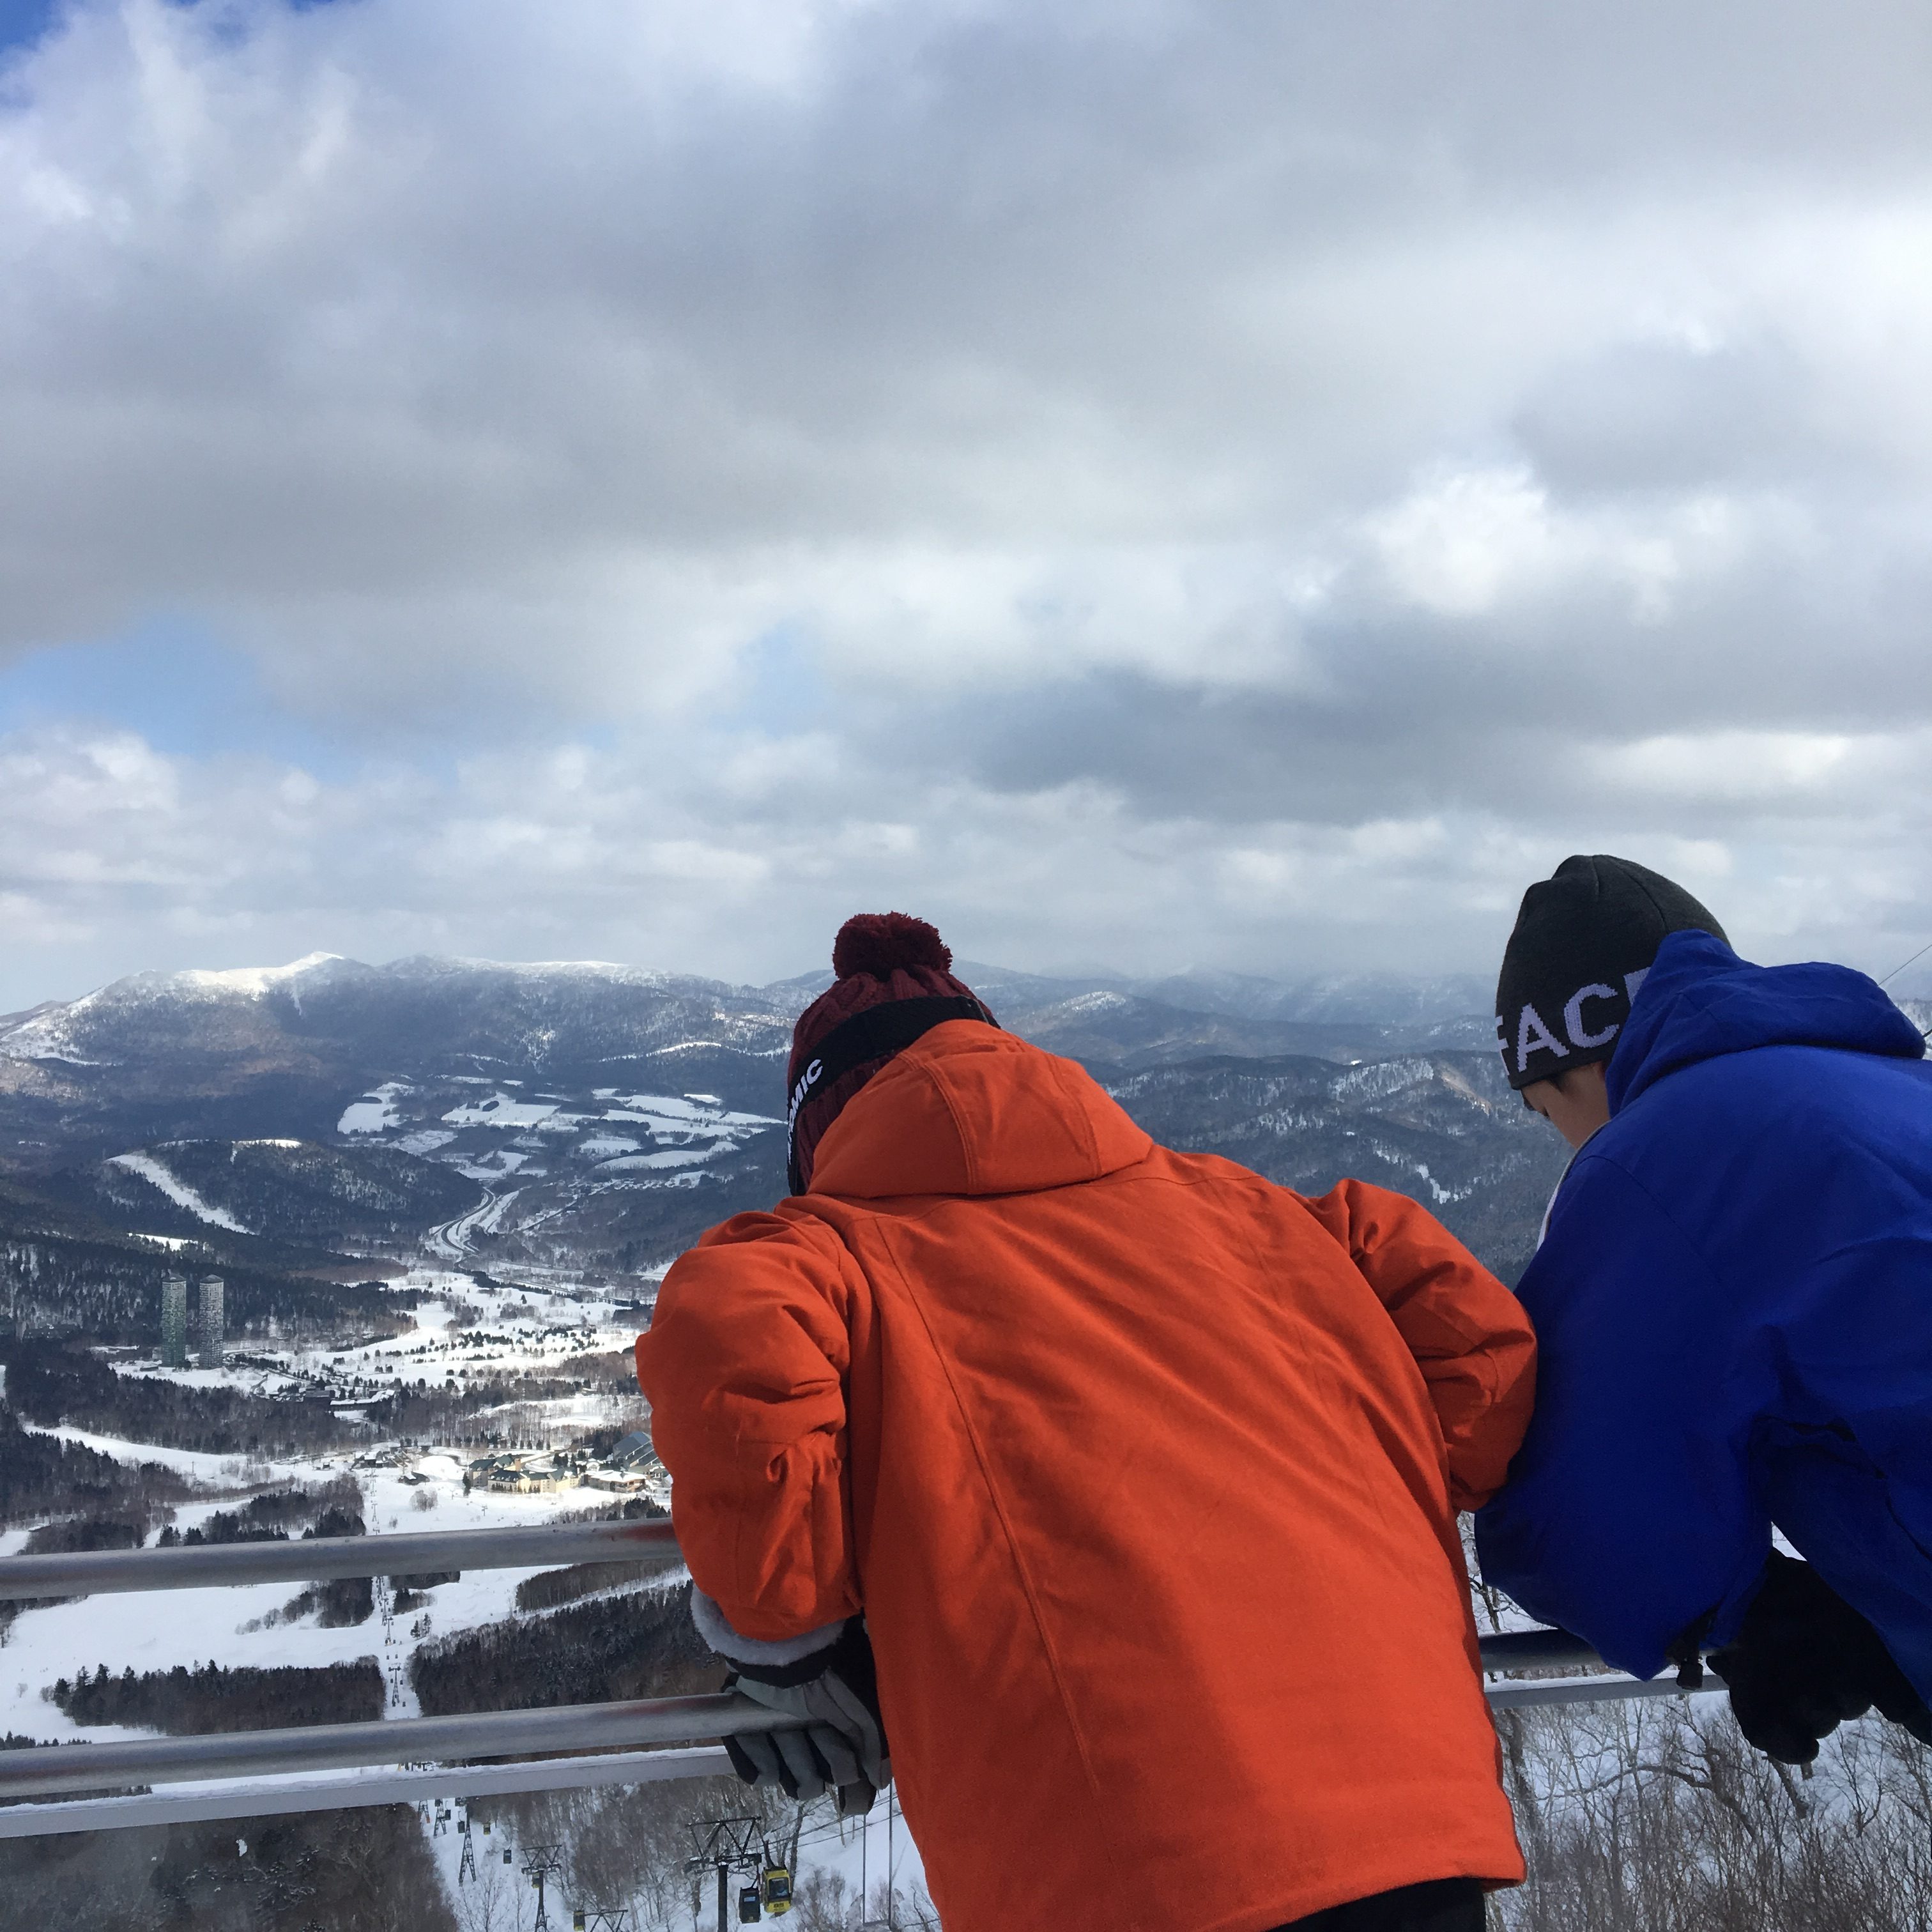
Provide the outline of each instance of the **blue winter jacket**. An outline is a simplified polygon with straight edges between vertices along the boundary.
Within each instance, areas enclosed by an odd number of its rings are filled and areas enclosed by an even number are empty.
[[[1753,1596],[1775,1526],[1874,1625],[1921,1694],[1932,1700],[1932,1069],[1918,1030],[1870,978],[1828,964],[1760,968],[1702,932],[1670,936],[1637,994],[1606,1072],[1612,1118],[1578,1153],[1556,1195],[1544,1240],[1517,1289],[1539,1336],[1538,1410],[1505,1487],[1477,1519],[1482,1574],[1534,1616],[1583,1635],[1610,1661],[1642,1677],[1657,1674],[1677,1636],[1708,1616],[1712,1640],[1731,1636]]]

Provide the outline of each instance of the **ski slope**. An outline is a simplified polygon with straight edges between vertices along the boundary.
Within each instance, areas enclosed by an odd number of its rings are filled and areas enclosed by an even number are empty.
[[[111,1156],[107,1164],[128,1172],[148,1182],[173,1202],[210,1225],[244,1234],[254,1232],[226,1210],[210,1203],[149,1153],[128,1153]]]

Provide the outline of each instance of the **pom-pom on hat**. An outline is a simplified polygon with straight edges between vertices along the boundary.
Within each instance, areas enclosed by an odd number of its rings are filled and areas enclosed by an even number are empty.
[[[838,930],[832,952],[836,982],[807,1008],[796,1024],[788,1070],[788,1179],[794,1195],[807,1191],[817,1144],[844,1106],[896,1054],[931,1028],[953,1018],[969,1018],[998,1025],[992,1013],[965,984],[951,975],[952,953],[931,923],[903,914],[856,914]]]
[[[926,921],[896,911],[880,914],[856,914],[846,921],[835,938],[832,964],[836,979],[842,981],[862,974],[885,980],[895,971],[925,967],[942,974],[950,974],[953,956],[934,927]]]
[[[1677,884],[1634,862],[1600,854],[1568,857],[1550,878],[1527,889],[1502,962],[1497,995],[1498,1036],[1510,1086],[1520,1089],[1578,1066],[1610,1060],[1631,1006],[1665,937],[1674,932],[1695,928],[1725,941],[1724,929],[1702,904]]]

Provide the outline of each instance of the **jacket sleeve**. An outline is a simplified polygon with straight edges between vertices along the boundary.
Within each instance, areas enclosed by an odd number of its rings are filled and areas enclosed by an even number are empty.
[[[661,1288],[650,1329],[635,1345],[638,1380],[651,1405],[653,1445],[674,1481],[673,1516],[681,1549],[694,1580],[738,1634],[764,1642],[785,1642],[854,1614],[860,1607],[851,1556],[844,1383],[850,1352],[849,1323],[866,1291],[862,1276],[832,1230],[809,1217],[782,1214],[742,1214],[714,1229],[674,1264]]]
[[[1739,1324],[1710,1268],[1650,1193],[1612,1160],[1585,1156],[1574,1163],[1557,1197],[1546,1238],[1520,1287],[1542,1340],[1541,1386],[1536,1413],[1506,1486],[1477,1519],[1478,1547],[1483,1576],[1534,1616],[1586,1637],[1609,1661],[1644,1678],[1660,1671],[1677,1637],[1708,1618],[1713,1640],[1728,1637],[1744,1612],[1770,1548],[1769,1522],[1753,1493],[1746,1459],[1757,1401],[1734,1341]]]
[[[1305,1205],[1340,1244],[1386,1308],[1424,1377],[1445,1444],[1451,1503],[1458,1510],[1478,1509],[1500,1485],[1529,1420],[1535,1393],[1536,1343],[1528,1316],[1515,1297],[1428,1212],[1406,1196],[1352,1180]]]

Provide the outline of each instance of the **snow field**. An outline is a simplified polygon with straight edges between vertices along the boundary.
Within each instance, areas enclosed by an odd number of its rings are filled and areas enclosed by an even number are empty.
[[[371,1656],[387,1670],[380,1614],[357,1626],[325,1629],[313,1617],[269,1625],[264,1621],[300,1594],[303,1586],[291,1582],[210,1589],[100,1594],[21,1613],[0,1652],[0,1730],[50,1740],[110,1738],[146,1735],[122,1727],[77,1726],[40,1694],[58,1678],[105,1664],[115,1673],[130,1666],[136,1674],[214,1662],[226,1667],[317,1666]],[[341,1474],[352,1474],[364,1491],[365,1519],[371,1534],[542,1524],[562,1514],[610,1504],[611,1494],[584,1486],[543,1496],[461,1492],[462,1460],[429,1454],[396,1469],[355,1468],[344,1457],[275,1465],[272,1483],[293,1480],[314,1487]],[[428,1593],[428,1639],[514,1616],[516,1586],[544,1565],[510,1570],[470,1571]],[[176,1507],[175,1526],[184,1532],[266,1484],[260,1482]],[[168,1460],[185,1454],[93,1436],[89,1444],[129,1462]],[[418,1641],[408,1634],[421,1612],[396,1616],[392,1629],[404,1670]],[[231,1459],[201,1457],[206,1466],[232,1466]],[[434,1508],[422,1509],[418,1498],[432,1496]]]
[[[225,1210],[209,1203],[152,1155],[142,1153],[129,1153],[112,1156],[107,1164],[132,1173],[146,1180],[177,1205],[192,1213],[205,1222],[239,1234],[253,1232]]]
[[[380,1610],[388,1585],[377,1580],[378,1612],[360,1626],[325,1630],[310,1616],[292,1623],[267,1622],[302,1591],[295,1582],[210,1590],[99,1595],[20,1615],[0,1654],[0,1730],[45,1739],[103,1741],[145,1734],[120,1727],[76,1726],[40,1694],[57,1678],[102,1665],[140,1673],[215,1662],[227,1667],[316,1666],[373,1657],[388,1680],[392,1661],[400,1664],[404,1700],[386,1715],[416,1715],[407,1662],[420,1642],[513,1616],[517,1586],[536,1569],[470,1572],[428,1593],[428,1632],[413,1636],[421,1612],[392,1616],[386,1634]],[[342,1351],[259,1351],[284,1362],[287,1380],[394,1382],[532,1371],[556,1374],[580,1355],[629,1346],[636,1324],[614,1320],[609,1304],[570,1305],[532,1294],[531,1316],[510,1312],[525,1300],[454,1271],[418,1268],[406,1284],[440,1297],[420,1308],[414,1330]],[[175,1508],[174,1526],[186,1532],[262,1488],[293,1481],[312,1488],[347,1474],[361,1486],[370,1533],[533,1524],[612,1501],[610,1493],[586,1487],[533,1496],[461,1490],[469,1453],[436,1446],[410,1452],[394,1466],[360,1466],[347,1454],[269,1460],[160,1448],[63,1427],[58,1433],[130,1462],[160,1462],[206,1486],[208,1492]],[[866,1824],[838,1820],[822,1806],[806,1820],[794,1868],[795,1880],[820,1868],[837,1873],[855,1894],[864,1873],[875,1897],[890,1865],[902,1892],[923,1880],[916,1850],[902,1818],[888,1827],[884,1802]],[[459,1886],[458,1780],[452,1777],[447,1828],[436,1834],[433,1804],[418,1807],[423,1832],[460,1922],[466,1886]],[[612,1416],[608,1399],[587,1394],[537,1406],[560,1438],[602,1421],[644,1419],[641,1400],[630,1399],[628,1417]],[[263,1388],[268,1372],[242,1366],[176,1372],[199,1384]],[[514,1839],[478,1828],[475,1842],[478,1867]],[[465,1330],[453,1325],[456,1304],[478,1308],[482,1324]],[[661,1588],[682,1580],[680,1570],[625,1589]],[[518,1870],[509,1895],[526,1909],[530,1893]],[[576,1902],[552,1892],[553,1922]],[[0,1550],[19,1548],[27,1532],[5,1532]],[[122,1365],[123,1373],[149,1372],[138,1363]],[[676,1788],[656,1786],[659,1802]]]
[[[346,1108],[338,1123],[338,1133],[344,1136],[380,1132],[402,1123],[397,1102],[413,1090],[404,1082],[385,1083]]]
[[[212,1590],[103,1594],[20,1614],[0,1650],[0,1730],[50,1739],[138,1734],[73,1725],[40,1692],[58,1678],[100,1665],[141,1672],[214,1661],[226,1666],[319,1666],[371,1655],[386,1663],[380,1616],[358,1626],[324,1630],[313,1618],[265,1626],[303,1587],[294,1582]],[[346,1474],[359,1484],[370,1534],[539,1524],[562,1514],[610,1505],[614,1493],[585,1486],[546,1494],[513,1495],[461,1489],[466,1464],[479,1451],[444,1445],[406,1451],[378,1442],[314,1456],[268,1459],[208,1454],[142,1444],[64,1426],[48,1432],[130,1463],[156,1462],[189,1478],[205,1492],[174,1509],[173,1525],[184,1532],[264,1489],[295,1484],[313,1489]],[[569,1304],[525,1316],[524,1298],[445,1270],[424,1268],[411,1274],[406,1285],[443,1297],[420,1308],[415,1330],[346,1349],[261,1350],[286,1382],[322,1384],[340,1396],[365,1385],[373,1401],[399,1385],[534,1373],[558,1376],[582,1356],[629,1348],[637,1327],[611,1321],[609,1304]],[[646,1414],[640,1396],[587,1391],[514,1405],[516,1432],[552,1434],[560,1444],[598,1425],[641,1426]],[[512,1616],[517,1585],[535,1569],[472,1572],[429,1593],[430,1636]],[[274,1372],[233,1364],[220,1370],[168,1371],[174,1378],[254,1390],[277,1378]],[[485,1325],[468,1330],[454,1327],[456,1302],[478,1309]],[[394,1620],[406,1670],[416,1612]],[[26,1528],[5,1532],[0,1550],[20,1549]],[[122,1373],[160,1372],[154,1364],[116,1364]],[[393,1464],[370,1464],[371,1454],[394,1455]],[[485,1430],[493,1411],[472,1417]]]

